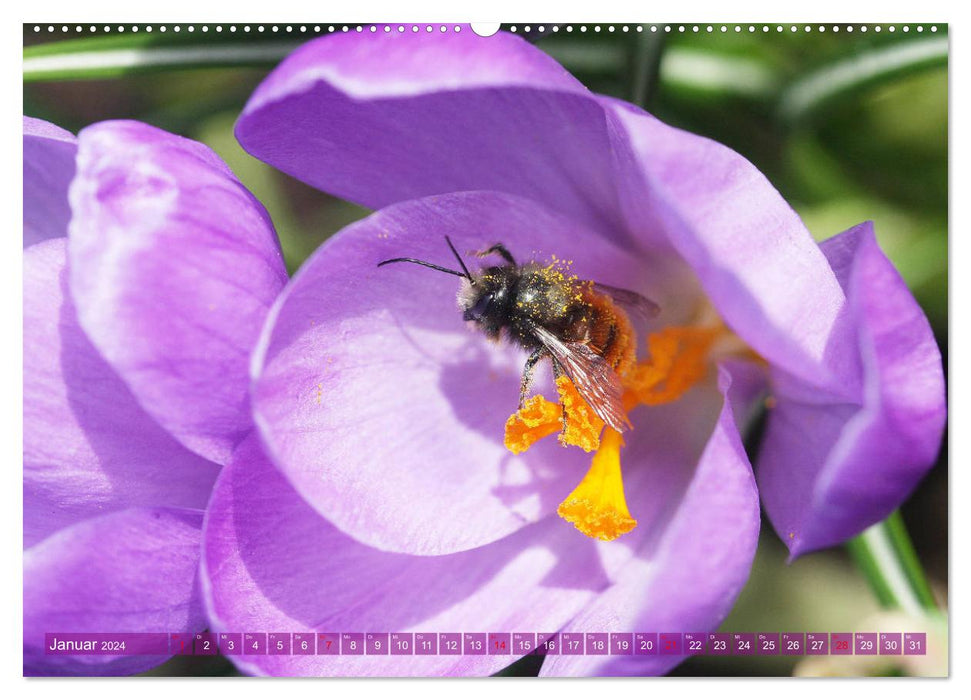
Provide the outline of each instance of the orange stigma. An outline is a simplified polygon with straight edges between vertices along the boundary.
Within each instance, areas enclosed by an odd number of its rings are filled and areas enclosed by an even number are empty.
[[[571,523],[581,532],[590,537],[606,541],[610,541],[632,530],[637,524],[628,511],[623,486],[620,461],[620,449],[624,444],[621,434],[609,427],[605,431],[599,448],[592,460],[590,468],[581,482],[559,506],[557,512],[562,518]]]

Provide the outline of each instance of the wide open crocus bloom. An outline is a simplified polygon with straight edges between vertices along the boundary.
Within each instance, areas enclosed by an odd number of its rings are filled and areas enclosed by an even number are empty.
[[[264,210],[208,147],[136,122],[106,122],[87,127],[76,137],[46,122],[24,117],[24,673],[32,675],[126,674],[145,670],[165,660],[154,656],[45,656],[44,633],[87,632],[195,632],[207,627],[198,581],[203,512],[220,467],[251,423],[248,402],[248,357],[269,306],[287,279],[275,234]]]
[[[759,530],[758,492],[738,431],[761,391],[768,391],[772,408],[757,474],[769,516],[794,555],[839,542],[885,516],[907,496],[935,456],[944,419],[940,358],[925,319],[865,224],[818,246],[782,198],[749,162],[717,143],[668,127],[629,104],[591,94],[544,53],[507,34],[481,39],[467,30],[457,34],[343,35],[310,42],[282,63],[254,93],[236,128],[246,150],[307,183],[380,211],[334,236],[307,262],[274,305],[254,360],[253,406],[261,437],[240,448],[217,482],[207,519],[203,573],[211,619],[217,629],[434,632],[491,631],[704,631],[719,624],[747,577]],[[406,255],[450,266],[444,235],[466,251],[501,241],[521,260],[572,260],[571,274],[640,292],[659,304],[661,313],[639,332],[639,373],[656,377],[631,400],[626,446],[606,432],[594,456],[549,437],[514,455],[504,444],[504,425],[516,406],[523,355],[466,329],[455,306],[456,279],[408,264],[376,269],[380,260]],[[482,674],[508,663],[502,656],[253,657],[237,660],[248,672],[273,674]],[[543,675],[661,673],[678,657],[561,656],[546,658]],[[558,508],[584,531],[583,535],[557,515]],[[555,399],[548,381],[536,389]]]

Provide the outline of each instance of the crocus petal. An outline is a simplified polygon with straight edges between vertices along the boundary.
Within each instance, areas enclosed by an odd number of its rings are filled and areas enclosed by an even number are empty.
[[[756,168],[738,154],[715,142],[667,126],[634,107],[586,92],[544,53],[505,33],[485,40],[465,32],[445,37],[405,34],[326,37],[303,47],[285,61],[255,93],[236,127],[241,144],[256,156],[314,186],[371,207],[440,192],[488,188],[528,197],[630,246],[652,251],[675,249],[693,269],[724,319],[766,359],[839,395],[856,380],[851,350],[838,344],[845,334],[834,333],[845,298],[824,258],[797,216]]]
[[[165,661],[165,656],[65,656],[44,654],[45,633],[112,632],[197,632],[206,626],[197,579],[199,566],[202,511],[139,508],[121,511],[82,522],[59,532],[24,553],[24,672],[29,675],[125,675],[145,670]]]
[[[325,37],[302,46],[276,68],[252,96],[235,128],[238,141],[253,155],[315,187],[371,208],[424,196],[455,191],[488,189],[526,196],[592,228],[619,234],[623,229],[613,185],[613,158],[602,108],[580,83],[542,51],[505,32],[483,39],[466,27],[458,33],[350,34]]]
[[[577,534],[572,527],[553,516],[494,543],[467,552],[431,557],[380,552],[353,540],[315,513],[268,461],[255,438],[243,443],[216,483],[205,526],[202,577],[208,614],[214,631],[399,632],[502,632],[557,629],[609,583],[610,571],[601,563],[596,543]],[[340,676],[389,676],[490,675],[512,662],[513,656],[438,655],[426,656],[232,656],[234,663],[246,672],[259,675]]]
[[[465,328],[455,302],[456,278],[405,263],[377,269],[378,261],[404,255],[455,265],[443,238],[449,234],[460,250],[478,249],[504,239],[522,259],[552,254],[574,262],[573,271],[581,277],[643,290],[645,263],[612,247],[601,238],[527,200],[489,191],[430,197],[389,207],[335,235],[307,261],[276,304],[254,357],[254,413],[272,459],[311,505],[345,532],[378,549],[419,554],[442,554],[486,544],[552,512],[583,474],[589,457],[578,450],[562,450],[554,440],[545,441],[523,456],[511,456],[502,444],[504,422],[517,406],[523,353],[488,342],[481,333]]]
[[[74,135],[46,121],[23,116],[23,197],[24,211],[23,244],[24,248],[50,238],[66,236],[70,217],[70,210],[68,202],[68,187],[75,172],[75,158],[77,151],[77,142]]]
[[[737,397],[728,398],[733,378],[723,368],[719,378],[720,389],[726,395],[713,430],[682,498],[673,507],[665,526],[640,543],[634,557],[618,572],[612,586],[595,598],[563,631],[634,632],[703,632],[714,629],[727,614],[748,577],[757,544],[759,528],[759,504],[754,478],[736,426],[733,407]],[[560,655],[547,657],[540,673],[545,676],[607,675],[649,675],[665,673],[683,660],[683,656],[580,656]],[[752,395],[746,388],[741,398],[747,401]]]
[[[61,528],[86,518],[127,507],[160,505],[203,509],[219,468],[182,447],[140,408],[126,386],[96,351],[78,325],[75,309],[67,292],[66,239],[56,239],[37,244],[24,252],[24,546],[30,546]]]
[[[69,192],[73,214],[70,230],[71,289],[82,327],[105,358],[124,379],[143,408],[190,449],[218,463],[225,462],[250,425],[247,396],[249,355],[272,301],[286,281],[285,268],[271,222],[263,207],[239,182],[220,159],[206,146],[136,122],[104,122],[84,129],[79,136],[78,172]]]
[[[859,403],[831,404],[812,400],[810,388],[781,382],[760,453],[758,475],[760,490],[773,525],[794,556],[843,541],[885,517],[905,500],[936,458],[945,421],[945,394],[940,354],[928,322],[896,270],[877,245],[871,222],[864,223],[822,244],[847,292],[853,337],[865,378]]]
[[[652,237],[659,229],[696,273],[712,304],[730,327],[770,363],[837,396],[851,395],[860,385],[852,346],[846,339],[845,296],[827,261],[797,215],[755,166],[724,145],[669,126],[629,104],[605,99],[619,149],[630,148],[637,160],[619,165],[620,196],[636,236]]]

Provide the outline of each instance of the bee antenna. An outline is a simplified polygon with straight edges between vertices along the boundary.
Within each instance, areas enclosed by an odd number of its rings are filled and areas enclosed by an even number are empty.
[[[413,258],[395,258],[382,261],[377,264],[378,267],[393,263],[403,262],[407,262],[416,264],[457,276],[464,277],[468,276],[467,270],[465,273],[447,268],[425,261]]]
[[[467,267],[448,236],[446,234],[445,239],[452,252],[462,269],[467,280],[474,285],[474,281]]]

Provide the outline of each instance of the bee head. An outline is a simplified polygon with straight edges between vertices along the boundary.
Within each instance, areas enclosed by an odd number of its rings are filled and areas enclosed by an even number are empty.
[[[394,263],[407,262],[463,278],[457,298],[465,320],[473,322],[490,337],[497,337],[502,327],[509,322],[509,307],[518,275],[518,268],[513,264],[500,267],[489,267],[474,275],[470,272],[447,235],[446,241],[462,271],[447,268],[427,261],[411,258],[394,258],[379,262],[378,267]]]
[[[506,268],[493,267],[485,270],[471,280],[463,281],[458,296],[459,306],[463,313],[463,319],[473,323],[490,336],[496,336],[508,318],[508,307],[512,296],[511,291],[512,280]]]

